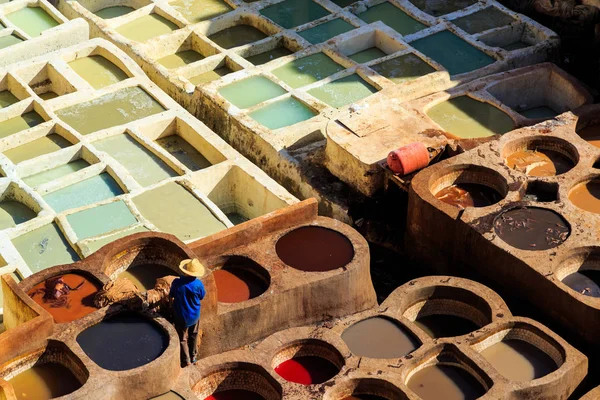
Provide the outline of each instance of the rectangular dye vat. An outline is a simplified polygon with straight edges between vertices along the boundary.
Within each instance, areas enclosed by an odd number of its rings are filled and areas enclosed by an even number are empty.
[[[210,0],[206,1],[194,0],[178,0],[168,3],[185,17],[188,22],[195,23],[214,18],[232,10],[232,7],[222,0]]]
[[[38,36],[43,32],[59,25],[59,22],[54,19],[48,12],[41,7],[37,7],[26,7],[8,14],[6,17],[10,22],[27,34],[33,37]]]
[[[177,25],[166,18],[160,15],[154,13],[136,19],[117,28],[116,31],[117,32],[130,40],[138,42],[144,42],[159,36],[168,34],[180,28]]]
[[[378,91],[372,86],[356,73],[343,78],[339,79],[308,91],[309,94],[329,105],[336,108],[344,106],[360,100]]]
[[[80,207],[91,204],[123,194],[123,191],[117,182],[107,173],[100,174],[43,196],[43,199],[57,212]]]
[[[296,27],[329,15],[329,11],[320,5],[311,0],[286,0],[273,5],[272,5],[261,10],[260,14],[270,19],[277,24],[287,29]]]
[[[91,55],[91,56],[79,58],[69,63],[69,66],[95,89],[99,89],[119,82],[128,78],[128,75],[117,66],[103,56],[97,55]]]
[[[357,16],[367,23],[371,23],[381,21],[402,35],[409,35],[427,28],[426,25],[418,21],[399,8],[388,2],[384,2],[384,3],[371,7],[366,11],[357,14]]]
[[[32,187],[35,187],[52,181],[87,167],[91,165],[88,162],[82,159],[79,159],[63,165],[53,168],[47,170],[36,174],[31,175],[22,179],[26,184]]]
[[[0,122],[0,138],[4,138],[36,126],[44,122],[44,118],[35,111],[30,111],[18,116],[14,117],[4,121]]]
[[[68,147],[72,145],[72,143],[63,137],[55,133],[52,133],[17,147],[6,150],[2,153],[7,157],[15,164],[57,151]]]
[[[312,44],[318,44],[326,41],[336,36],[355,29],[353,25],[346,21],[340,18],[335,19],[300,32],[298,34]]]
[[[67,216],[67,220],[80,240],[122,229],[135,224],[138,222],[136,218],[122,200],[114,202],[81,211]]]

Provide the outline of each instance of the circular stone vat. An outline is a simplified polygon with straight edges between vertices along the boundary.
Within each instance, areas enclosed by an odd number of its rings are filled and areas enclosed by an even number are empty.
[[[384,317],[371,317],[358,322],[347,328],[342,334],[342,338],[353,354],[360,357],[381,358],[379,359],[394,358],[400,358],[413,351],[420,346],[418,339],[408,330],[398,322]]]
[[[81,318],[97,310],[94,306],[93,302],[95,295],[101,288],[100,284],[93,279],[79,274],[70,273],[53,277],[41,282],[34,286],[28,291],[28,295],[38,304],[52,315],[56,323],[64,323],[73,321]]]
[[[468,319],[453,315],[439,314],[433,314],[419,317],[415,320],[415,324],[426,333],[433,338],[440,338],[460,336],[470,333],[480,328],[480,327]]]
[[[286,348],[278,353],[272,364],[276,373],[286,380],[290,382],[306,385],[319,384],[327,381],[337,375],[341,369],[344,363],[343,358],[339,352],[331,345],[323,341],[310,339],[302,341]]]
[[[276,245],[276,252],[280,259],[286,264],[296,269],[309,272],[321,272],[333,270],[344,266],[351,262],[354,256],[354,249],[349,239],[340,233],[330,229],[317,226],[306,226],[295,229],[289,232],[279,239]]]
[[[594,123],[595,124],[590,124],[581,128],[577,127],[577,134],[591,145],[600,148],[600,124]]]
[[[572,204],[581,209],[587,211],[598,214],[600,214],[600,178],[597,177],[589,181],[580,183],[574,186],[570,191],[568,197]]]
[[[454,184],[443,189],[436,193],[435,192],[435,197],[442,202],[461,208],[474,207],[484,207],[495,204],[502,199],[499,193],[493,189],[484,185],[468,183],[462,184]]]
[[[520,207],[507,210],[499,214],[494,221],[494,229],[499,238],[508,244],[518,249],[538,251],[551,249],[556,247],[563,243],[569,237],[571,229],[566,220],[560,215],[552,210],[534,207]]]
[[[214,372],[198,381],[192,388],[198,399],[212,400],[282,400],[281,385],[269,374],[261,366],[249,363],[233,362],[216,367]]]
[[[215,393],[205,398],[205,400],[266,400],[262,396],[256,393],[247,390],[239,389],[234,389],[230,390],[226,390]]]
[[[218,301],[224,303],[236,303],[246,301],[262,295],[268,288],[270,284],[270,276],[267,270],[249,258],[238,256],[233,256],[228,259],[220,269],[213,270],[213,275],[215,279],[217,290]]]
[[[168,267],[156,264],[145,264],[141,265],[137,265],[129,268],[118,275],[118,279],[123,278],[131,280],[139,290],[144,292],[155,287],[157,279],[167,276],[178,276],[179,273]]]
[[[49,362],[45,363],[36,364],[20,373],[8,381],[13,387],[17,400],[25,400],[29,399],[42,400],[50,399],[67,395],[79,389],[82,385],[71,371],[65,366],[58,363]]]
[[[523,340],[513,339],[505,339],[483,350],[481,353],[498,372],[508,379],[515,381],[527,381],[540,378],[556,370],[557,366],[553,359],[540,349],[533,345]]]
[[[452,365],[436,364],[424,368],[413,374],[409,379],[407,383],[408,387],[423,400],[473,400],[478,398],[485,394],[486,390],[476,378],[462,368]]]
[[[575,251],[561,263],[555,275],[564,284],[573,290],[581,294],[592,297],[600,298],[600,249],[596,248],[583,248]]]
[[[136,368],[149,363],[159,357],[168,346],[169,338],[159,325],[152,321],[133,313],[122,313],[104,320],[86,329],[77,336],[77,341],[81,348],[96,364],[105,369],[113,371],[121,371]]]
[[[322,400],[406,400],[407,398],[403,391],[391,383],[381,379],[365,378],[347,380],[339,383],[334,387],[327,391]]]
[[[550,137],[536,137],[515,140],[506,144],[503,148],[502,155],[506,165],[513,169],[533,177],[543,177],[560,175],[570,170],[577,164],[579,157],[577,150],[573,145],[566,141],[558,138]]]

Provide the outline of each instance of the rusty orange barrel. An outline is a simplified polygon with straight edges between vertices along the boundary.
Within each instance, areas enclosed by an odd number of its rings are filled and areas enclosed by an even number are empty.
[[[397,149],[389,153],[387,159],[387,163],[390,169],[395,173],[401,175],[405,175],[423,168],[429,164],[430,157],[427,149],[423,143],[415,142]]]

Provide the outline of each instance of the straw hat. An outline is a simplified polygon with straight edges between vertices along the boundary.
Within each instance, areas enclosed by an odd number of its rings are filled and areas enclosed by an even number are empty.
[[[197,277],[201,277],[205,275],[206,269],[201,262],[197,259],[186,259],[180,262],[179,268],[183,274],[190,276]]]

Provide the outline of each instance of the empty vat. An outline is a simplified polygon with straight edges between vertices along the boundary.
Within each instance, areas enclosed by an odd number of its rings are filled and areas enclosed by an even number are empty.
[[[293,52],[283,46],[280,46],[275,48],[252,56],[246,57],[246,60],[250,62],[255,65],[261,65],[284,56],[292,54]]]
[[[135,11],[135,9],[131,7],[127,6],[110,6],[97,11],[94,14],[101,18],[106,19],[110,19],[122,16],[128,14],[133,11]]]
[[[6,48],[16,44],[18,44],[24,41],[24,40],[14,34],[9,34],[11,35],[7,35],[0,37],[0,49]]]
[[[494,229],[499,238],[508,244],[519,249],[526,250],[547,250],[558,246],[566,240],[570,234],[570,227],[566,220],[560,215],[552,210],[533,207],[521,207],[507,210],[498,215],[494,221]]]
[[[125,203],[121,200],[81,211],[67,216],[67,220],[75,232],[79,240],[100,235],[130,226],[138,222]]]
[[[514,152],[506,158],[506,164],[511,168],[524,173],[528,176],[542,177],[559,175],[564,173],[573,168],[574,164],[570,158],[557,151],[545,149],[540,149],[530,150],[527,149]]]
[[[562,280],[563,283],[572,289],[581,294],[592,297],[600,297],[600,271],[593,269],[579,269],[579,270],[566,276]]]
[[[58,26],[59,24],[55,19],[42,8],[33,6],[34,7],[25,7],[9,14],[6,17],[9,21],[27,34],[33,37],[38,36],[45,30]]]
[[[508,379],[515,381],[527,381],[540,378],[556,370],[557,366],[553,359],[541,350],[526,341],[514,339],[505,339],[483,350],[481,353],[494,368],[501,374]]]
[[[596,179],[588,182],[577,184],[569,193],[569,201],[579,208],[594,213],[600,213],[600,179]]]
[[[298,88],[316,82],[345,69],[329,57],[323,53],[318,53],[295,60],[273,70],[272,73],[292,88]]]
[[[222,0],[176,0],[170,3],[170,5],[183,15],[189,23],[195,23],[206,20],[211,19],[228,12],[232,10],[232,9],[227,3]]]
[[[595,125],[590,125],[582,129],[577,132],[580,137],[585,140],[592,145],[596,147],[600,147],[600,123]]]
[[[332,20],[308,29],[297,33],[312,44],[316,44],[324,42],[336,36],[354,29],[355,27],[341,18],[337,18]]]
[[[113,371],[121,371],[136,368],[148,364],[160,356],[168,346],[169,338],[165,331],[158,325],[152,321],[132,313],[122,313],[106,319],[86,329],[77,336],[77,342],[84,352],[97,364],[102,368]]]
[[[44,171],[37,173],[23,179],[24,183],[32,187],[36,187],[67,175],[74,172],[78,171],[91,165],[86,161],[82,159],[77,159],[66,164]]]
[[[432,315],[420,316],[413,322],[420,328],[433,338],[439,338],[461,336],[472,332],[480,328],[480,327],[468,319],[452,315],[442,314],[430,314]]]
[[[346,329],[342,334],[342,338],[352,353],[357,356],[364,357],[385,359],[392,358],[401,358],[418,348],[420,344],[413,334],[400,324],[390,319],[383,317],[371,317],[356,323]]]
[[[216,80],[223,76],[224,76],[233,72],[231,69],[226,66],[222,66],[213,70],[205,72],[195,76],[188,78],[191,83],[197,86]]]
[[[457,138],[464,139],[488,137],[497,134],[503,134],[514,129],[514,123],[511,117],[493,105],[476,100],[466,96],[459,96],[435,105],[426,111],[427,115],[444,130]]]
[[[374,60],[378,58],[384,57],[388,55],[377,47],[371,47],[348,56],[349,58],[358,63],[366,63],[370,61]]]
[[[3,90],[5,91],[0,92],[0,108],[4,108],[16,103],[20,100],[15,96],[8,90]]]
[[[469,34],[474,34],[488,30],[504,26],[516,21],[513,17],[501,11],[495,7],[487,7],[487,8],[480,10],[468,15],[452,20],[453,23]]]
[[[435,194],[435,197],[439,200],[443,202],[463,209],[469,207],[486,207],[494,204],[501,200],[502,196],[494,189],[486,185],[470,183],[463,183],[459,184],[454,184],[442,189]]]
[[[35,212],[25,205],[17,201],[5,200],[0,203],[0,229],[10,228],[34,218],[38,215]]]
[[[169,69],[178,68],[206,58],[195,50],[185,50],[172,54],[168,55],[157,60],[158,63]]]
[[[337,108],[345,106],[363,99],[378,91],[372,86],[357,74],[353,74],[326,84],[309,90],[308,93],[325,103],[333,107]]]
[[[248,108],[286,93],[283,88],[267,78],[262,76],[254,76],[233,83],[223,87],[218,90],[219,94],[235,106],[241,109]]]
[[[11,135],[38,125],[46,121],[35,111],[31,111],[23,114],[19,116],[11,118],[7,120],[0,122],[0,138],[4,138]]]
[[[298,356],[290,359],[281,363],[275,367],[275,372],[284,379],[290,382],[306,385],[319,384],[327,381],[337,375],[340,369],[330,361],[324,358],[316,356]]]
[[[13,163],[17,164],[21,162],[66,148],[73,144],[58,134],[53,133],[13,148],[9,149],[4,152],[4,155],[10,159]]]
[[[285,0],[285,1],[266,7],[260,11],[261,15],[265,16],[284,28],[289,29],[321,18],[329,14],[329,11],[324,8],[320,5],[311,0]]]
[[[519,113],[527,118],[534,119],[550,119],[556,117],[559,113],[550,107],[548,106],[540,106],[519,110],[518,111]]]
[[[354,257],[354,249],[350,240],[340,233],[329,229],[317,226],[304,226],[293,230],[287,233],[278,240],[276,246],[276,251],[278,256],[283,262],[292,267],[300,270],[312,272],[319,272],[328,271],[342,267],[351,262]]]
[[[236,303],[246,301],[259,296],[268,289],[270,281],[270,277],[267,271],[262,267],[252,260],[245,257],[236,256],[231,258],[220,268],[212,271],[217,287],[217,297],[219,302],[226,303]]]
[[[116,28],[116,31],[128,39],[139,42],[144,42],[156,37],[167,34],[179,29],[178,25],[155,13],[143,16]]]
[[[90,55],[90,56],[79,58],[73,61],[68,64],[74,71],[89,83],[95,89],[99,89],[119,82],[128,78],[126,73],[113,63],[104,57],[99,55]]]
[[[408,35],[419,31],[426,28],[427,26],[416,20],[399,8],[388,2],[384,2],[384,3],[371,7],[367,11],[357,14],[357,16],[366,22],[371,23],[381,21],[402,35]]]
[[[199,151],[179,135],[171,135],[156,140],[156,143],[163,148],[188,168],[193,171],[197,171],[208,167],[212,165]]]
[[[88,205],[117,196],[124,193],[116,181],[107,173],[103,173],[50,193],[43,196],[43,199],[57,212],[61,212],[65,210],[72,209]]]
[[[413,54],[407,54],[402,56],[396,57],[371,66],[369,67],[374,70],[374,71],[395,83],[400,84],[437,71],[434,68],[419,57]]]
[[[82,385],[71,371],[62,364],[49,362],[34,365],[20,373],[8,381],[13,387],[17,400],[46,400],[67,395],[79,389]]]
[[[309,119],[318,114],[303,103],[292,97],[274,102],[260,108],[250,113],[249,116],[266,127],[273,130],[292,125]]]
[[[451,13],[467,7],[476,3],[478,0],[408,0],[418,8],[427,13],[433,16],[439,16]]]
[[[155,287],[157,279],[167,276],[179,276],[178,272],[166,266],[155,264],[144,264],[131,267],[119,274],[118,279],[129,279],[140,291],[144,292]]]
[[[208,38],[224,49],[228,49],[252,43],[263,39],[267,37],[267,35],[253,26],[241,24],[220,31],[208,36]]]
[[[225,213],[225,214],[229,220],[233,225],[238,225],[245,222],[251,220],[240,213],[236,212],[231,212],[229,213]]]
[[[473,400],[482,396],[486,391],[476,378],[463,369],[459,367],[451,365],[433,365],[424,368],[412,375],[407,383],[408,387],[423,400]]]

